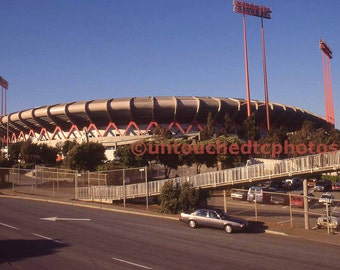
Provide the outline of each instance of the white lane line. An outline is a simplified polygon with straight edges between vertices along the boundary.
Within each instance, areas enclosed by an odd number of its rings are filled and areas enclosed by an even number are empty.
[[[251,209],[246,209],[248,210],[244,210],[235,212],[232,213],[236,215],[244,213],[251,211],[254,211]]]
[[[128,261],[113,257],[112,259],[117,261],[132,265],[137,266],[141,268],[148,269],[152,269],[152,268],[142,265],[138,264]]]
[[[276,223],[278,224],[287,223],[291,221],[289,220],[286,220],[282,221]],[[294,220],[293,218],[292,220]]]
[[[48,237],[38,234],[34,233],[31,233],[34,235],[40,238],[41,238],[52,241],[62,244],[62,242]]]
[[[0,225],[10,228],[17,230],[19,230],[19,228],[3,223],[0,223]]]

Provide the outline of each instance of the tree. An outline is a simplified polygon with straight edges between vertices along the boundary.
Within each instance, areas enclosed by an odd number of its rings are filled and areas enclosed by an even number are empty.
[[[200,197],[199,195],[199,191],[191,186],[189,182],[185,182],[181,185],[180,190],[180,194],[179,199],[181,210],[182,211],[191,211],[195,209],[198,206]]]
[[[79,170],[87,170],[92,171],[96,170],[97,166],[104,163],[106,159],[105,154],[105,147],[99,143],[89,142],[87,143],[83,143],[79,145],[74,146],[71,150],[69,150],[65,159],[64,160],[64,165],[70,169]]]
[[[161,189],[159,198],[160,202],[160,209],[159,209],[161,213],[174,214],[178,213],[178,212],[180,208],[179,197],[180,193],[180,189],[178,184],[174,184],[174,182],[170,180],[167,180]]]
[[[282,127],[278,128],[274,128],[270,129],[266,135],[259,140],[259,144],[261,145],[265,145],[266,144],[270,145],[270,149],[277,149],[274,147],[278,147],[280,146],[283,147],[288,138],[287,133],[287,131]],[[284,150],[280,155],[274,156],[272,152],[270,151],[271,153],[266,154],[266,153],[261,152],[259,156],[265,158],[271,158],[278,157],[282,158],[286,156],[284,156]],[[275,145],[279,145],[279,146],[275,146]]]
[[[244,120],[242,124],[242,132],[241,137],[246,140],[256,141],[257,140],[259,136],[258,131],[258,126],[257,128],[255,113],[252,113],[249,117]]]
[[[126,168],[135,167],[140,167],[147,166],[148,164],[147,155],[138,156],[131,151],[131,146],[129,145],[122,145],[117,148],[115,152],[115,155],[123,166]]]
[[[162,186],[159,198],[160,202],[160,212],[165,213],[171,214],[175,214],[181,211],[190,211],[199,205],[200,198],[200,194],[199,190],[195,189],[190,183],[186,182],[181,185],[171,180],[169,180]]]
[[[31,142],[33,141],[29,140],[28,140],[23,143],[23,144],[20,152],[22,160],[26,163],[30,163],[39,164],[41,163],[40,156],[40,149],[38,145]]]
[[[211,112],[209,112],[207,118],[207,123],[203,130],[200,133],[200,140],[207,140],[212,138],[213,137],[215,133],[214,120]]]
[[[230,134],[231,133],[232,123],[231,119],[228,113],[226,113],[224,119],[224,121],[222,130],[221,134],[226,136]]]
[[[241,140],[238,136],[221,136],[216,139],[218,140],[220,145],[225,145],[225,149],[221,148],[219,152],[221,152],[217,155],[217,159],[220,163],[223,169],[231,168],[245,163],[249,156],[246,152],[245,154],[246,150],[252,151],[250,150],[252,149],[241,149],[241,145],[245,145],[245,141]],[[231,145],[236,145],[238,150],[236,154],[230,150]]]
[[[51,147],[45,144],[40,144],[39,147],[40,149],[39,154],[40,158],[40,162],[43,164],[55,164],[56,162],[57,155],[59,151],[56,147]]]
[[[334,128],[332,128],[329,132],[329,141],[326,143],[330,144],[333,143],[338,145],[338,149],[339,149],[340,141],[340,131]]]
[[[162,126],[157,126],[153,131],[153,133],[152,131],[154,137],[157,137],[161,139],[161,140],[168,139],[172,138],[172,133],[168,128],[160,127]]]
[[[183,164],[182,157],[181,148],[181,144],[182,140],[179,140],[172,139],[168,140],[163,140],[160,144],[156,144],[162,148],[155,149],[155,154],[151,155],[149,155],[149,160],[156,160],[159,164],[163,165],[166,179],[169,178],[172,169],[176,169]]]
[[[184,155],[183,158],[183,163],[188,166],[192,166],[194,163],[196,166],[196,173],[199,174],[201,170],[201,167],[204,165],[210,168],[215,166],[217,162],[217,153],[216,149],[213,148],[215,147],[211,147],[208,145],[214,146],[215,144],[215,139],[209,139],[211,140],[200,141],[199,143],[193,142],[192,141],[191,147],[192,151],[188,155]]]
[[[12,165],[11,162],[7,159],[0,158],[0,187],[5,187],[6,183],[6,179],[10,172],[9,173],[9,169]]]
[[[64,142],[61,149],[62,149],[62,152],[63,156],[67,156],[67,154],[74,146],[78,146],[79,145],[75,140],[73,141],[68,140]]]
[[[322,145],[327,146],[331,144],[336,144],[339,148],[339,131],[332,129],[327,133],[323,128],[315,128],[315,125],[310,121],[306,120],[302,125],[301,129],[288,136],[288,140],[291,145],[295,146],[296,150],[289,153],[290,156],[295,156],[305,154],[314,154],[329,150],[322,147]],[[300,149],[298,152],[298,147]],[[305,147],[301,146],[305,145]]]
[[[55,147],[51,147],[46,144],[36,144],[31,142],[31,140],[26,140],[21,146],[20,153],[20,157],[25,163],[44,164],[55,164],[58,152],[58,149]],[[19,160],[19,155],[18,158]]]
[[[21,141],[9,145],[9,159],[12,163],[16,163],[18,160],[21,154],[21,149],[24,143],[25,142]]]

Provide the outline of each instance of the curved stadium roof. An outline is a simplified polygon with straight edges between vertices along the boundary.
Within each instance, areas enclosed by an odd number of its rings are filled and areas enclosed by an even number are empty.
[[[17,138],[31,134],[40,134],[44,131],[51,134],[58,132],[70,132],[71,128],[81,130],[85,128],[106,129],[109,125],[113,125],[118,129],[125,128],[133,122],[135,126],[151,127],[151,123],[168,127],[175,123],[178,128],[184,125],[204,125],[210,111],[216,122],[222,124],[226,113],[229,115],[234,124],[242,123],[247,116],[246,100],[234,98],[206,97],[190,97],[171,96],[169,97],[147,97],[113,98],[109,99],[81,101],[43,106],[12,113],[0,118],[0,135],[5,138],[8,130],[10,139],[13,135]],[[269,105],[271,126],[284,126],[291,130],[299,129],[304,120],[310,120],[318,127],[330,127],[324,119],[302,109],[286,105],[270,102]],[[251,111],[255,112],[258,125],[265,128],[266,124],[266,114],[264,101],[251,100]],[[182,132],[187,133],[188,129],[183,127]]]

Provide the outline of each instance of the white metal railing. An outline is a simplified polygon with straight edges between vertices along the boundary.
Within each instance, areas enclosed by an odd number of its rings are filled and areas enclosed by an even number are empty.
[[[169,180],[172,180],[176,183],[190,182],[195,188],[209,188],[219,186],[226,186],[238,183],[270,179],[287,176],[288,177],[305,173],[334,171],[340,169],[340,151],[286,159],[278,161],[271,165],[265,165],[264,163],[212,172],[208,172],[196,175],[186,176],[163,180],[144,183],[125,185],[125,191],[123,186],[94,186],[77,188],[76,193],[79,200],[98,200],[102,199],[113,200],[119,200],[125,198],[130,198],[150,196],[159,194],[164,183]]]

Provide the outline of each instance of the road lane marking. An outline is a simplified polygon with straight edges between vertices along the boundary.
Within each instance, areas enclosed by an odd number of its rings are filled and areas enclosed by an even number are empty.
[[[39,234],[33,233],[32,234],[34,235],[40,238],[41,238],[52,241],[62,244],[62,242],[51,238],[49,237],[44,236]]]
[[[91,221],[91,219],[83,218],[63,218],[53,217],[49,217],[47,218],[40,218],[41,220],[50,221]]]
[[[139,264],[138,264],[125,260],[113,257],[112,259],[117,261],[132,265],[142,268],[147,269],[152,269],[152,268]]]
[[[0,225],[10,228],[17,230],[19,230],[19,228],[3,223],[0,223]]]
[[[282,221],[276,223],[278,224],[287,223],[291,221],[289,220],[286,220]],[[293,218],[292,220],[294,220]]]
[[[253,211],[253,209],[246,209],[248,210],[244,210],[235,212],[232,213],[236,215],[244,213],[251,211]]]

